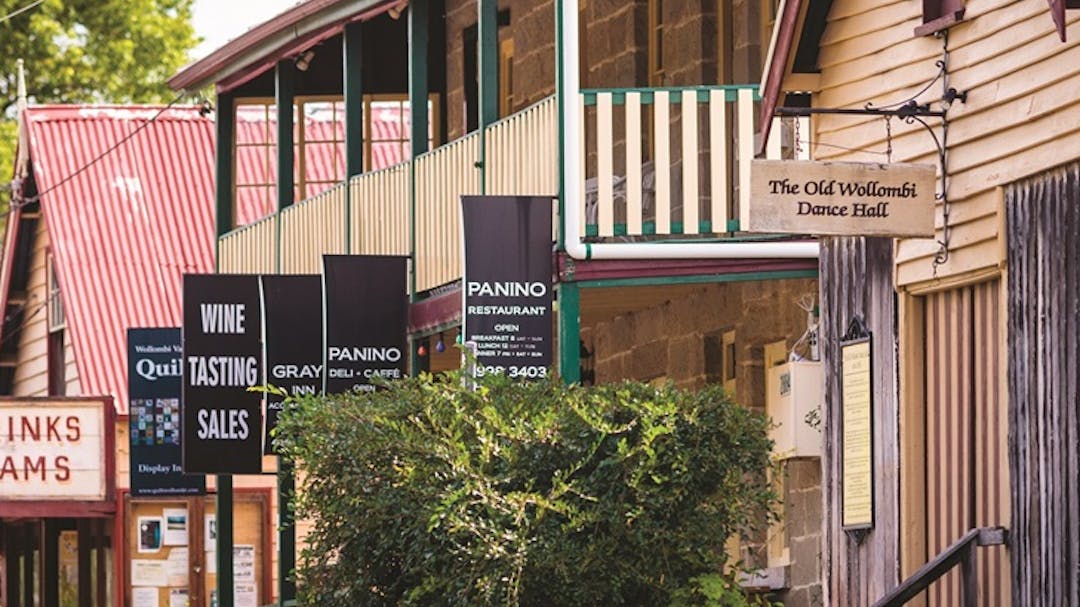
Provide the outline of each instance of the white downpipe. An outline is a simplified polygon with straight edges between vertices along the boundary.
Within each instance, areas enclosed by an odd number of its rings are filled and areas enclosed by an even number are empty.
[[[560,0],[563,39],[562,60],[562,82],[563,102],[561,119],[564,129],[561,156],[564,167],[564,182],[561,186],[564,200],[564,244],[566,252],[574,259],[682,259],[705,258],[817,258],[819,249],[818,241],[719,243],[584,243],[581,238],[581,206],[584,202],[578,197],[583,168],[578,162],[578,147],[583,140],[583,130],[578,109],[580,101],[578,34],[579,21],[578,3],[572,0]]]

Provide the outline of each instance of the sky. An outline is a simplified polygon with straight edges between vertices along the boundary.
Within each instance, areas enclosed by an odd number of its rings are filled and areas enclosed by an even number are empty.
[[[191,51],[191,59],[196,60],[201,58],[220,47],[230,40],[239,36],[252,27],[267,20],[298,3],[298,0],[195,0],[193,6],[193,17],[192,22],[197,35],[203,38],[203,42]]]

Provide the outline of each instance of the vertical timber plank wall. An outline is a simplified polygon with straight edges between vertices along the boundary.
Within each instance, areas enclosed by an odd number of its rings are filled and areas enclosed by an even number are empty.
[[[963,288],[939,292],[925,297],[926,371],[925,451],[921,456],[926,482],[924,507],[926,547],[919,564],[934,557],[974,527],[1008,526],[1008,490],[1005,401],[1001,384],[1003,340],[1001,328],[1000,281],[994,280]],[[1004,605],[1009,591],[1007,555],[1003,546],[981,548],[977,554],[979,605]],[[930,605],[955,605],[961,601],[961,577],[955,569],[930,587]]]
[[[942,292],[926,297],[926,451],[926,511],[927,559],[933,558],[973,527],[970,489],[973,483],[971,461],[973,448],[971,428],[972,392],[971,388],[972,334],[972,300],[970,288]],[[962,586],[959,569],[953,569],[929,588],[930,606],[956,605],[960,603]]]
[[[1013,604],[1033,607],[1080,604],[1080,488],[1080,424],[1078,420],[1078,332],[1080,328],[1080,276],[1080,165],[1076,164],[1009,186],[1006,191],[1008,246],[1009,465],[1012,482],[1011,552],[1012,556]]]
[[[823,561],[825,605],[860,606],[870,604],[898,584],[899,545],[898,428],[896,337],[896,298],[893,286],[893,240],[885,238],[824,238],[821,243],[820,270],[822,349],[825,372],[825,404],[823,414],[823,472],[822,481],[825,518],[823,522]],[[872,332],[873,384],[873,411],[874,526],[859,543],[842,529],[840,416],[841,408],[840,338],[855,315],[862,316]]]

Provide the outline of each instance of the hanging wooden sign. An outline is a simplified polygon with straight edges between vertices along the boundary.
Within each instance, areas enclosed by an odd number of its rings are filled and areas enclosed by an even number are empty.
[[[743,230],[753,232],[855,236],[929,237],[934,236],[935,166],[920,164],[753,160],[751,172],[751,199],[748,224]]]

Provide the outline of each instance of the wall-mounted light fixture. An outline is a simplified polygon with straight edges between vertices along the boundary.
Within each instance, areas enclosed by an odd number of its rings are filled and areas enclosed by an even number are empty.
[[[315,55],[314,49],[308,49],[298,56],[295,61],[296,68],[300,71],[307,71]]]
[[[402,0],[389,8],[387,12],[392,19],[398,19],[408,6],[408,0]]]

